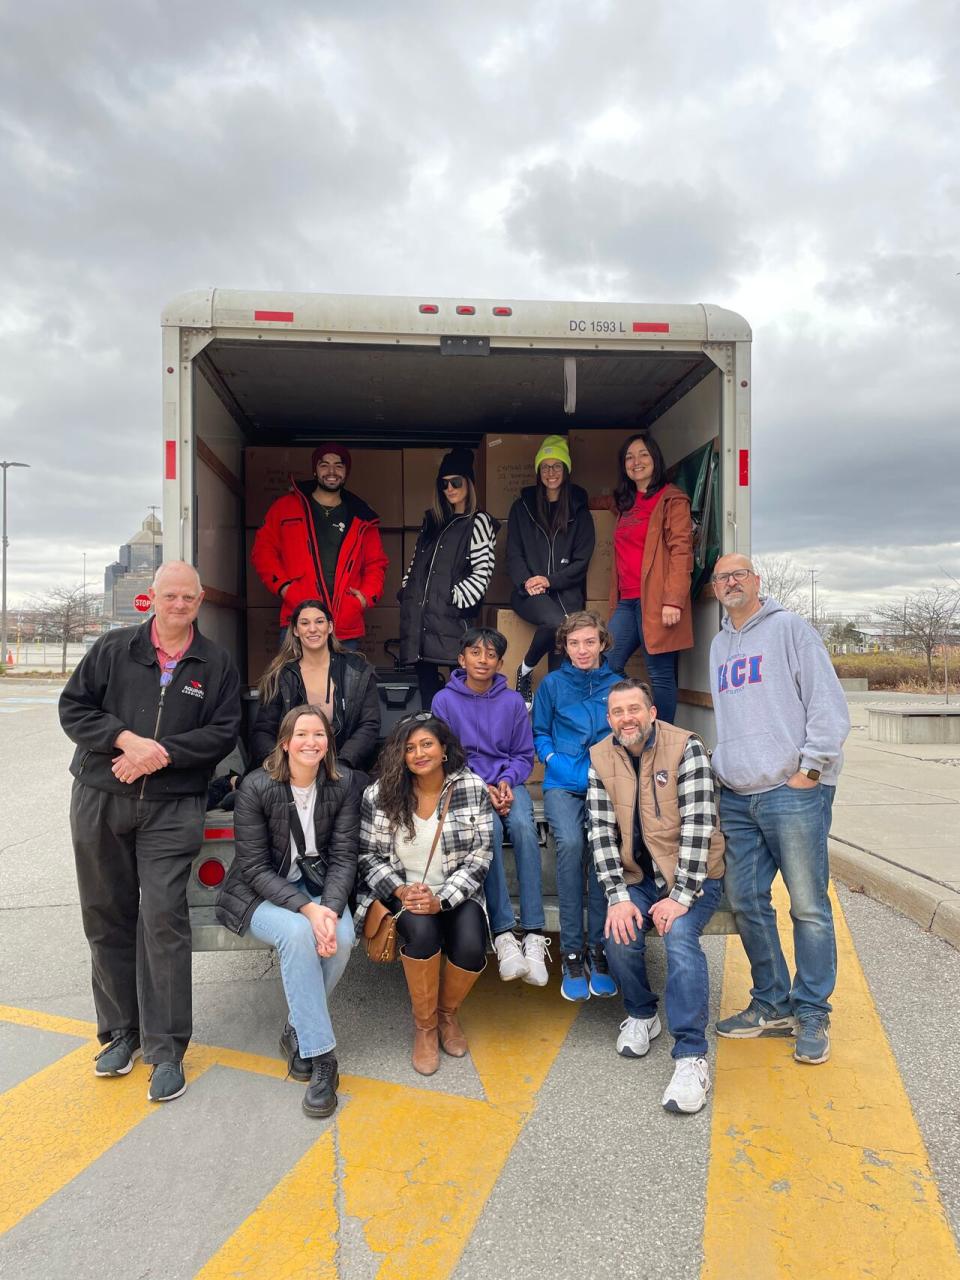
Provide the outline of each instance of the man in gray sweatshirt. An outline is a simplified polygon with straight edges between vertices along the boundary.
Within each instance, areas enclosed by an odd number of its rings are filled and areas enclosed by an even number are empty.
[[[770,597],[760,597],[760,579],[745,555],[726,555],[717,562],[711,582],[727,616],[711,647],[711,677],[718,743],[711,762],[720,784],[719,817],[726,844],[726,890],[752,970],[751,1002],[744,1011],[717,1022],[717,1033],[729,1038],[750,1038],[791,1028],[796,1036],[794,1056],[798,1062],[821,1063],[829,1058],[829,1000],[836,980],[836,946],[829,890],[828,837],[834,793],[842,762],[842,746],[851,726],[846,701],[820,636],[808,623]],[[770,889],[778,870],[788,891],[794,926],[796,973],[792,985],[779,938]]]

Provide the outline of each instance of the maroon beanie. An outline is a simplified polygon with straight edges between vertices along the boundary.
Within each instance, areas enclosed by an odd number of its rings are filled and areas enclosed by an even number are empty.
[[[353,463],[349,449],[343,445],[336,442],[323,442],[314,449],[311,460],[311,472],[315,474],[318,461],[326,454],[334,454],[340,457],[346,468],[348,477]]]

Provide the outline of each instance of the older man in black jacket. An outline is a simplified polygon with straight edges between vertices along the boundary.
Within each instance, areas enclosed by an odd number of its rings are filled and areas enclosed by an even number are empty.
[[[152,1068],[148,1098],[161,1103],[182,1095],[186,1087],[182,1060],[192,1032],[191,937],[186,892],[191,864],[202,843],[207,783],[215,764],[235,746],[241,718],[238,676],[228,652],[202,635],[194,624],[204,594],[196,570],[182,561],[162,564],[149,591],[155,613],[141,625],[102,635],[77,667],[61,694],[59,709],[62,728],[77,746],[70,769],[74,777],[70,816],[84,928],[92,954],[93,988],[101,1049],[94,1068],[98,1076],[126,1075],[140,1054]]]

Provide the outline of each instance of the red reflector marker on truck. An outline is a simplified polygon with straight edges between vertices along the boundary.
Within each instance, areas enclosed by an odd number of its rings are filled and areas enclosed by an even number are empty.
[[[196,874],[201,884],[208,888],[218,887],[225,878],[226,870],[223,863],[215,859],[206,859],[198,868]]]
[[[669,333],[670,329],[669,323],[663,322],[633,322],[631,330],[635,333]]]
[[[177,441],[168,439],[165,443],[165,479],[170,480],[175,480],[177,476]]]
[[[254,315],[254,320],[261,322],[281,322],[292,323],[294,320],[294,312],[290,311],[279,311],[255,310]]]
[[[420,314],[438,314],[439,308],[437,304],[421,304],[418,309]]]
[[[743,449],[739,451],[739,486],[744,487],[749,485],[749,450]]]
[[[506,317],[512,316],[512,308],[504,306],[495,306],[492,310],[493,316]]]

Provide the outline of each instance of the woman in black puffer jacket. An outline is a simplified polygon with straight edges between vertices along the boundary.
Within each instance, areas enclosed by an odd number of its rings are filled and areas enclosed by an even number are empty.
[[[245,931],[276,948],[290,1013],[279,1042],[293,1078],[310,1081],[302,1104],[307,1115],[324,1117],[336,1110],[338,1077],[334,1035],[326,1002],[346,966],[355,937],[348,902],[356,878],[360,793],[354,773],[338,764],[331,726],[320,708],[304,705],[292,709],[283,719],[276,746],[264,765],[246,776],[238,792],[235,813],[235,858],[220,891],[216,908],[218,921],[239,934]]]
[[[254,769],[259,766],[276,747],[277,733],[284,715],[293,707],[305,704],[318,706],[325,712],[333,727],[338,760],[353,770],[362,772],[370,767],[380,730],[380,710],[375,671],[362,655],[342,649],[334,636],[331,615],[326,605],[317,598],[302,601],[295,609],[279,653],[264,672],[259,684],[259,707],[249,746]],[[369,777],[362,777],[360,790],[369,783]]]

